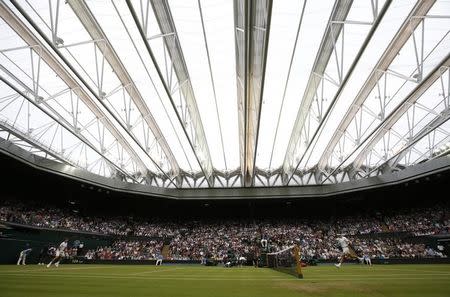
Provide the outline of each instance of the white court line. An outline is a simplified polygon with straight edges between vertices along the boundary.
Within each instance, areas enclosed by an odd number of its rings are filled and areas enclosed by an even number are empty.
[[[67,274],[46,274],[46,276],[65,278],[88,278],[111,279],[125,279],[148,280],[172,280],[181,281],[185,280],[202,281],[274,281],[285,281],[300,280],[294,277],[288,278],[231,278],[223,277],[219,278],[189,277],[159,277],[161,276],[153,277],[130,276],[110,275],[89,275]],[[345,278],[341,277],[335,278],[329,278],[305,277],[304,281],[362,281],[385,280],[446,280],[450,279],[448,276],[443,277],[443,275],[433,275],[427,274],[420,277],[395,277],[399,275],[384,276],[380,277],[374,276]],[[28,274],[24,277],[42,277],[42,274]],[[25,276],[22,274],[5,274],[2,276]]]
[[[7,275],[8,273],[15,274],[24,274],[29,275],[33,273],[46,271],[50,272],[80,270],[89,270],[109,268],[117,268],[116,264],[111,266],[105,265],[107,266],[95,266],[73,267],[60,267],[58,268],[54,267],[19,271],[21,270],[8,270],[0,271],[0,275]],[[427,272],[425,276],[450,276],[450,272],[442,271],[438,270],[434,271],[414,270],[414,273],[408,272],[402,269],[383,269],[383,271],[395,270],[396,271],[405,271],[404,273],[386,274],[374,276],[370,272],[378,272],[382,269],[369,270],[363,270],[367,273],[363,277],[380,277],[403,276],[414,276],[421,275],[420,272]],[[313,276],[316,278],[341,277],[361,277],[361,274],[354,274],[355,271],[337,271],[334,273],[322,273]],[[177,270],[184,269],[184,267],[169,267],[165,269],[158,269],[133,273],[128,273],[125,275],[142,275],[160,272],[169,272]],[[207,278],[211,275],[205,274],[195,274],[196,277],[205,277]],[[92,276],[106,276],[103,274],[85,274]],[[268,278],[264,275],[268,279],[280,278],[275,275]],[[232,279],[246,279],[241,277],[236,276]],[[111,276],[118,275],[122,276],[125,274],[110,274]],[[45,275],[60,275],[58,274],[50,274],[46,273]],[[308,274],[307,270],[303,271]],[[318,271],[311,270],[311,271],[318,272]],[[222,276],[229,277],[225,276],[226,273]],[[179,277],[183,279],[183,276]]]
[[[55,270],[60,271],[81,270],[92,269],[114,268],[117,268],[117,266],[113,265],[109,266],[103,266],[75,267],[54,267],[54,266],[47,268],[47,267],[39,269],[23,270],[22,271],[16,270],[0,270],[0,273],[5,272],[9,272],[16,273],[14,272],[27,273],[38,272],[47,271],[51,271]],[[31,263],[30,266],[32,265]]]
[[[410,273],[407,272],[403,273],[394,273],[396,274],[383,273],[382,275],[378,274],[374,276],[376,277],[393,276],[399,275],[404,276],[412,275],[410,276],[430,275],[430,276],[434,275],[449,276],[450,278],[450,273],[440,273],[442,272],[434,273],[428,273],[424,274],[416,273]],[[333,277],[337,276],[338,277],[359,277],[363,276],[360,274],[340,273],[333,273],[329,274],[323,273],[321,273],[313,276],[320,278]],[[364,275],[364,277],[371,277],[374,275],[368,273]]]
[[[58,268],[54,267],[50,268],[37,269],[20,271],[16,270],[2,271],[0,269],[0,275],[3,275],[3,273],[20,273],[20,274],[24,273],[28,275],[33,273],[46,271],[51,272],[61,271],[82,270],[91,269],[89,270],[96,269],[113,268],[117,268],[117,266],[110,265],[112,266],[110,267],[106,266],[86,267],[79,267]],[[134,273],[126,274],[127,275],[137,275],[158,272],[172,271],[181,269],[184,267],[180,267],[176,268],[172,268],[157,270],[146,271]],[[93,275],[91,274],[86,274],[89,275]],[[45,274],[48,275],[50,274]],[[124,274],[119,274],[122,275]]]
[[[137,275],[153,273],[160,272],[172,271],[182,269],[182,267],[179,267],[175,268],[170,269],[172,268],[170,268],[166,269],[145,271],[141,272],[133,273],[125,274],[128,275]]]
[[[225,277],[221,278],[208,278],[200,277],[202,278],[194,277],[166,277],[162,276],[150,277],[139,276],[119,275],[93,275],[63,274],[46,274],[45,276],[66,278],[89,278],[112,279],[122,279],[149,280],[174,280],[178,281],[183,280],[196,280],[200,281],[217,280],[235,281],[246,280],[260,280],[264,281],[273,280],[296,280],[294,277],[290,278],[229,278]],[[36,277],[43,277],[43,274],[28,274],[25,276],[21,274],[14,274],[10,273],[8,274],[0,274],[3,276],[13,276]]]
[[[162,276],[161,275],[146,277],[142,274],[149,274],[155,272],[171,272],[174,270],[183,269],[181,268],[177,268],[175,269],[170,269],[155,271],[149,271],[133,273],[109,273],[105,274],[99,273],[86,273],[82,274],[70,273],[66,273],[60,274],[55,271],[43,274],[41,273],[27,273],[26,276],[40,276],[44,277],[63,276],[78,277],[76,276],[89,277],[115,277],[126,278],[135,279],[133,278],[152,279],[162,277],[172,279],[199,278],[197,279],[209,279],[211,275],[200,275],[196,274],[193,276],[176,275]],[[262,279],[266,280],[275,279],[286,279],[286,277],[282,274],[278,275],[270,276],[254,277],[251,278],[258,279]],[[13,276],[18,275],[23,276],[23,273],[17,272],[0,273],[0,276]],[[232,278],[238,280],[243,279],[248,279],[248,277],[242,276],[236,276]],[[226,275],[219,275],[215,274],[214,277],[219,278],[231,278]]]
[[[376,268],[373,270],[378,271],[407,271],[407,270],[411,271],[415,271],[419,273],[421,272],[434,273],[449,273],[450,275],[450,272],[447,267],[447,271],[441,270],[426,270],[410,268],[406,269],[392,268]],[[370,268],[367,269],[370,270]]]
[[[417,269],[403,268],[404,269],[398,268],[388,268],[375,266],[373,267],[366,267],[364,268],[362,267],[358,269],[353,269],[356,267],[352,267],[350,271],[351,273],[374,271],[374,272],[387,271],[404,271],[405,273],[412,272],[417,272],[417,274],[422,273],[420,272],[435,273],[445,273],[450,274],[450,266],[447,266],[446,270],[423,270],[416,268]],[[317,273],[319,273],[322,271],[318,270],[317,270],[313,267],[308,267],[301,269],[304,271],[309,271]],[[345,266],[339,269],[334,269],[335,272],[344,274],[349,271],[345,269]]]

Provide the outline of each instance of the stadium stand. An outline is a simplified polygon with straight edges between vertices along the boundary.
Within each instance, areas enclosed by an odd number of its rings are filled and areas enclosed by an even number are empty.
[[[415,238],[426,235],[449,234],[450,229],[449,208],[447,204],[437,205],[429,208],[413,209],[403,209],[391,214],[382,215],[375,213],[363,215],[335,217],[328,220],[310,219],[306,220],[296,219],[273,220],[269,219],[247,220],[201,220],[171,221],[154,219],[148,222],[145,218],[85,216],[54,207],[34,207],[30,204],[26,205],[6,201],[0,208],[0,221],[46,228],[88,232],[105,235],[111,235],[141,239],[137,240],[123,239],[115,241],[110,246],[101,246],[87,252],[89,259],[130,260],[155,259],[155,253],[162,251],[164,238],[169,242],[170,260],[200,260],[204,252],[217,261],[222,261],[230,250],[240,255],[257,254],[256,247],[263,235],[269,239],[270,251],[282,250],[289,246],[297,243],[301,246],[304,260],[336,260],[340,254],[340,250],[335,244],[338,234],[345,234],[353,238],[353,250],[368,254],[373,258],[381,259],[390,258],[412,258],[447,257],[445,254],[421,243],[415,242]]]

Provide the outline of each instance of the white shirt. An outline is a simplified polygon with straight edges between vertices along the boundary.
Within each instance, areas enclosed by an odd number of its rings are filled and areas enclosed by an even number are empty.
[[[340,245],[342,249],[348,248],[349,240],[345,237],[341,237],[337,239],[337,240]]]
[[[67,246],[67,242],[63,241],[65,242],[62,242],[59,246],[59,250],[60,252],[64,252],[66,250]]]

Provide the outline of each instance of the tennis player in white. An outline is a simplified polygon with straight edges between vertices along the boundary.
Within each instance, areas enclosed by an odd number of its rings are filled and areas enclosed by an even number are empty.
[[[350,242],[345,236],[342,236],[337,238],[338,244],[341,246],[342,252],[340,259],[340,262],[334,265],[338,268],[340,268],[346,257],[349,258],[355,258],[352,254],[351,254],[349,246]],[[358,258],[361,263],[363,259],[358,257],[355,257]]]
[[[55,261],[55,266],[58,267],[61,259],[64,255],[68,245],[68,239],[66,238],[59,246],[56,250],[55,256],[47,266],[47,268],[51,267],[51,266]]]

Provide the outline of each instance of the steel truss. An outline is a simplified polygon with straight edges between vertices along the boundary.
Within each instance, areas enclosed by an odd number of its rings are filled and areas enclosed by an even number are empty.
[[[28,33],[34,44],[39,44],[41,48],[46,49],[45,52],[57,65],[56,73],[63,72],[67,79],[63,79],[73,91],[81,93],[80,98],[95,113],[98,118],[104,122],[115,138],[119,140],[127,149],[130,154],[140,165],[142,169],[139,175],[141,178],[142,182],[148,183],[156,179],[160,180],[159,185],[163,184],[167,186],[177,186],[174,182],[174,177],[169,176],[168,173],[161,168],[161,163],[155,160],[137,138],[135,134],[123,122],[117,114],[112,111],[104,101],[105,97],[112,94],[106,94],[102,89],[102,84],[105,57],[100,62],[97,56],[99,42],[104,44],[102,40],[91,40],[69,45],[64,45],[64,40],[58,36],[58,4],[55,16],[50,12],[50,24],[51,36],[48,36],[23,8],[16,0],[10,0],[13,5],[52,50],[65,64],[61,64],[32,33]],[[70,51],[69,48],[75,47],[87,43],[91,43],[95,44],[94,51],[97,80],[91,78],[85,69]],[[145,160],[133,149],[128,140],[125,139],[122,133],[126,134],[140,150],[151,162],[158,172],[149,170]],[[67,52],[67,56],[72,58],[88,79],[89,80],[85,80],[61,51],[64,50]],[[78,80],[74,79],[65,68],[66,65],[75,75]],[[29,31],[24,23],[20,23],[19,25]],[[91,95],[86,92],[84,88],[88,89]],[[101,110],[106,109],[107,114]],[[122,127],[122,132],[117,128]],[[99,103],[103,108],[98,107]],[[111,116],[115,121],[110,120]],[[82,84],[77,84],[79,80]],[[96,99],[92,99],[91,94]],[[129,105],[132,100],[128,100]],[[92,81],[95,87],[92,87]],[[123,86],[124,89],[129,86]],[[53,68],[55,66],[49,65]],[[12,16],[16,17],[11,13]]]
[[[126,1],[142,39],[148,51],[166,93],[181,125],[192,150],[206,179],[208,186],[213,186],[214,182],[213,172],[214,170],[209,149],[200,115],[181,46],[179,41],[177,32],[168,2],[165,0],[150,0],[146,1],[146,6],[141,4],[137,11],[130,0]],[[166,78],[162,73],[161,68],[156,59],[149,41],[155,39],[161,39],[168,54],[170,61],[170,65],[166,67]],[[161,34],[154,36],[147,36],[147,23],[150,3],[153,9],[153,12],[160,28]],[[180,103],[178,107],[174,99],[177,93],[179,93]],[[172,73],[175,73],[177,79],[176,82],[172,80]],[[143,16],[140,21],[138,15]],[[167,70],[170,67],[170,74]]]
[[[347,170],[340,167],[356,152],[362,148],[364,143],[392,117],[387,115],[387,110],[392,99],[387,92],[387,87],[393,79],[403,81],[402,87],[407,82],[419,84],[417,88],[420,90],[423,83],[424,70],[423,66],[426,60],[423,51],[423,39],[426,30],[423,24],[426,18],[426,15],[433,5],[435,1],[419,1],[413,9],[385,51],[367,80],[351,105],[346,115],[341,122],[327,146],[318,164],[319,182],[333,182],[328,180],[330,176],[337,175],[348,175],[346,179],[352,179],[354,175],[348,173],[354,166],[347,166]],[[412,35],[417,64],[415,69],[412,74],[407,75],[399,73],[389,68],[399,52],[404,46]],[[363,104],[374,89],[376,93],[376,98],[379,102],[379,110],[372,110]],[[373,122],[380,121],[379,125],[370,133],[368,133],[369,125],[363,122],[363,112],[365,117],[369,117]],[[417,30],[421,30],[422,44],[418,43],[415,36]],[[346,142],[354,144],[349,152],[344,152],[344,148],[349,146]],[[355,137],[350,131],[353,127],[352,123],[357,127]],[[337,160],[337,166],[331,164],[333,160]],[[378,134],[383,135],[384,131]],[[361,164],[356,164],[357,168]],[[360,163],[361,159],[356,162]],[[433,48],[437,47],[439,43]]]
[[[254,185],[255,171],[255,162],[256,158],[261,108],[261,104],[263,96],[265,72],[269,39],[271,17],[272,11],[272,0],[254,0],[250,1],[238,0],[234,0],[236,65],[238,108],[240,159],[242,178],[242,184],[247,187]]]
[[[178,177],[180,173],[180,169],[175,157],[154,118],[137,87],[113,48],[106,35],[84,1],[72,0],[66,1],[77,16],[84,27],[91,37],[93,42],[95,42],[103,57],[109,64],[117,76],[121,83],[120,88],[124,89],[128,94],[128,98],[132,100],[139,111],[141,115],[134,121],[139,122],[145,121],[147,124],[145,136],[153,133],[156,142],[160,147],[171,166],[171,171],[168,175]],[[125,103],[123,110],[126,125],[132,132],[133,124],[130,120],[130,114],[132,107],[130,103]],[[151,146],[148,142],[147,136],[145,146],[147,151],[150,152]],[[107,94],[102,98],[106,99],[113,94]],[[99,90],[100,94],[103,90]],[[119,91],[115,90],[112,93]]]
[[[337,0],[334,6],[308,81],[301,103],[289,142],[282,167],[282,181],[284,185],[288,185],[301,164],[320,134],[321,130],[347,82],[384,15],[392,1],[386,1],[383,7],[378,12],[378,1],[371,1],[371,7],[366,7],[372,11],[372,20],[349,20],[347,17],[352,7],[353,0]],[[367,35],[348,70],[344,69],[344,63],[343,54],[345,50],[346,39],[345,38],[345,25],[356,25],[364,27],[370,26],[370,30]],[[331,89],[335,92],[329,104],[325,94],[325,89]],[[335,65],[337,75],[334,76],[328,73],[330,65]]]
[[[18,1],[11,0],[12,6],[0,0],[0,16],[27,45],[0,50],[0,57],[8,62],[0,64],[0,79],[14,94],[0,94],[0,135],[31,152],[83,170],[131,183],[157,187],[198,188],[213,187],[222,188],[262,186],[267,187],[294,185],[300,186],[341,183],[400,171],[410,166],[441,157],[450,152],[450,58],[448,54],[436,67],[428,67],[424,40],[428,33],[425,23],[429,19],[450,18],[450,15],[429,15],[430,10],[437,0],[418,1],[373,69],[328,143],[317,165],[306,167],[324,126],[355,68],[392,1],[386,0],[381,8],[377,0],[371,0],[367,8],[371,13],[368,20],[348,19],[354,0],[336,0],[311,71],[281,167],[276,169],[262,170],[256,166],[258,140],[273,0],[234,0],[234,23],[239,132],[240,168],[228,171],[223,139],[221,135],[225,172],[214,168],[183,51],[168,0],[146,0],[135,6],[128,0],[124,14],[118,11],[115,1],[111,1],[135,49],[137,39],[141,39],[151,60],[146,66],[141,51],[137,52],[150,80],[157,81],[166,94],[185,136],[201,170],[194,170],[164,104],[164,108],[191,170],[187,172],[182,169],[144,98],[132,77],[133,73],[119,57],[120,47],[115,48],[111,42],[95,16],[95,9],[83,0],[66,0],[89,36],[88,40],[65,44],[61,28],[61,0],[49,1],[50,15],[43,17],[26,1],[38,18],[31,17]],[[344,52],[347,48],[346,28],[350,25],[368,29],[368,33],[361,37],[361,45],[347,68],[344,63]],[[402,73],[391,66],[408,41],[413,45],[414,72]],[[42,74],[45,65],[66,85],[56,92],[48,90],[48,82]],[[92,55],[95,59],[95,68],[76,57],[78,48],[89,45],[93,47]],[[387,87],[394,80],[414,86],[409,93],[401,97]],[[200,0],[199,9],[213,90],[215,96],[213,76]],[[29,71],[20,68],[21,61],[14,54],[21,51],[29,53]],[[148,35],[151,15],[155,18],[160,34]],[[52,122],[37,122],[32,115],[34,109]],[[108,74],[119,84],[113,88],[104,86]],[[163,59],[156,55],[155,43],[163,45]],[[365,104],[374,93],[376,108]],[[217,101],[214,97],[220,132],[222,133]],[[155,77],[151,77],[148,66],[156,68]],[[432,48],[431,52],[445,39],[449,32]],[[430,93],[438,84],[439,94]],[[89,123],[80,119],[88,113]],[[433,106],[424,101],[432,97]],[[123,107],[116,103],[123,100]],[[402,100],[392,100],[396,96]]]
[[[46,133],[55,129],[53,139],[56,135],[58,130],[64,127],[69,127],[83,143],[95,148],[95,144],[88,139],[82,134],[89,133],[91,137],[94,136],[88,131],[86,126],[78,122],[78,113],[75,109],[79,106],[78,97],[72,107],[71,114],[73,114],[72,122],[67,120],[48,103],[49,100],[57,99],[60,94],[57,94],[44,99],[43,97],[38,95],[40,89],[44,88],[38,83],[39,71],[37,71],[36,80],[33,79],[33,90],[31,89],[17,77],[2,65],[0,65],[0,69],[6,74],[7,78],[1,78],[6,80],[10,79],[23,90],[23,94],[30,95],[34,98],[36,104],[41,106],[47,115],[53,115],[57,116],[57,122],[53,125],[44,124],[40,127],[30,128],[30,123],[31,113],[27,117],[27,132],[24,134],[14,126],[21,112],[27,112],[22,107],[18,111],[12,126],[7,122],[3,122],[3,126],[16,136],[30,143],[32,142],[42,150],[45,150],[54,157],[55,151],[50,147],[46,147],[45,144],[39,142],[40,138],[44,137]],[[110,150],[120,150],[117,140],[107,149],[105,145],[104,134],[104,127],[100,128],[98,120],[97,123],[92,123],[92,125],[97,125],[98,131],[99,147],[97,147],[103,155],[110,155]],[[2,111],[21,97],[18,93],[16,96],[7,96],[0,101],[0,107]],[[121,168],[124,164],[132,160],[125,161],[123,153],[121,157],[119,164]],[[39,139],[34,139],[32,133],[36,131],[40,131],[38,135]],[[64,143],[63,134],[62,132],[60,142]],[[112,168],[115,167],[113,162],[108,161]],[[30,137],[29,141],[23,138],[26,136]],[[65,156],[59,156],[60,159]],[[69,162],[72,165],[76,163]]]
[[[36,139],[30,138],[28,134],[21,131],[6,121],[0,121],[0,131],[7,133],[5,140],[13,142],[13,143],[22,147],[26,146],[28,151],[33,154],[40,153],[44,153],[44,157],[50,159],[52,158],[61,162],[68,165],[72,166],[76,168],[82,168],[70,160],[69,160],[61,156],[61,152],[59,152],[53,149],[52,148]],[[18,142],[23,142],[28,145],[19,145]]]
[[[4,119],[0,120],[0,126],[9,133],[51,156],[69,165],[89,171],[93,171],[93,167],[97,167],[98,171],[94,171],[94,173],[101,175],[105,175],[106,168],[111,173],[111,177],[120,177],[121,180],[138,183],[138,178],[127,172],[105,156],[105,151],[101,152],[83,137],[79,132],[61,121],[42,107],[36,100],[29,96],[27,91],[23,92],[7,80],[1,75],[0,80],[7,86],[14,91],[14,94],[8,96],[0,99],[3,104],[2,110],[8,107],[15,101],[22,101],[13,122]],[[39,123],[34,123],[31,114],[32,111],[36,112],[40,111],[53,121],[50,123],[45,123],[39,126]],[[26,123],[27,127],[19,127],[17,120],[21,115],[26,118]],[[97,154],[92,163],[92,151]],[[72,135],[72,139],[66,139],[68,134]],[[73,142],[74,136],[79,141]],[[103,163],[98,166],[99,162]],[[102,170],[104,174],[101,174]]]
[[[414,145],[424,138],[428,136],[428,151],[424,153],[419,153],[420,157],[433,158],[434,151],[440,142],[433,133],[440,132],[448,138],[450,132],[439,128],[450,119],[449,94],[448,85],[449,77],[450,55],[407,99],[392,115],[382,126],[364,148],[357,156],[353,162],[350,174],[367,177],[372,175],[377,171],[381,173],[389,172],[415,164],[414,160],[411,159],[414,149]],[[441,92],[442,100],[430,108],[425,106],[426,102],[421,102],[419,99],[424,96],[431,85],[438,83],[441,87]],[[402,120],[408,123],[409,130],[404,133],[397,131],[394,126],[397,122]],[[372,158],[375,154],[380,160],[374,164]],[[421,110],[425,112],[425,116],[421,116],[417,113]],[[382,152],[377,148],[377,144],[381,144]],[[430,115],[435,116],[428,122]],[[444,76],[447,76],[446,82],[444,82]]]
[[[89,125],[96,125],[103,133],[99,133],[95,147],[98,152],[107,153],[102,136],[104,134],[105,127],[117,140],[117,146],[123,147],[129,154],[136,169],[142,171],[146,168],[143,163],[133,152],[127,141],[123,138],[106,116],[96,106],[85,92],[64,68],[28,29],[12,12],[3,2],[0,5],[0,16],[18,35],[28,45],[24,47],[2,50],[1,54],[5,56],[5,53],[20,50],[29,49],[30,53],[30,61],[32,70],[30,74],[24,73],[29,77],[32,82],[32,88],[30,88],[19,79],[2,64],[0,68],[6,75],[12,81],[26,92],[33,97],[36,103],[41,104],[60,119],[64,119],[64,117],[58,114],[47,102],[51,100],[57,100],[59,96],[70,94],[72,103],[70,114],[72,114],[72,122],[64,121],[65,124],[73,127],[73,131],[80,135],[88,127],[83,127],[78,120],[78,107],[80,99],[90,109],[96,118]],[[40,96],[39,91],[43,90],[41,85],[42,81],[40,77],[40,66],[41,60],[47,64],[61,79],[67,86],[67,88],[55,94],[47,95],[47,97]],[[128,162],[124,158],[122,163]],[[14,64],[14,60],[8,59]],[[94,145],[90,143],[85,139],[88,144]],[[8,81],[4,78],[5,83]]]

